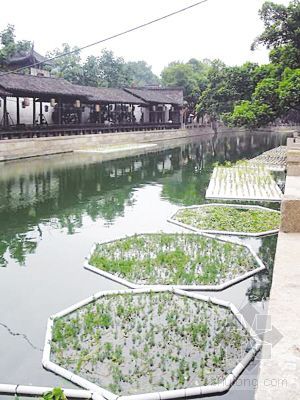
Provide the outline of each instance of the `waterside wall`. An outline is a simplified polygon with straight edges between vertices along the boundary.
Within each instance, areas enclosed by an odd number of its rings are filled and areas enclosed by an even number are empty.
[[[204,127],[193,129],[179,129],[159,130],[109,133],[81,135],[48,137],[0,140],[0,161],[4,161],[23,158],[71,152],[78,150],[95,149],[106,146],[112,146],[137,143],[153,143],[187,137],[200,136],[210,134],[214,134],[213,130],[209,127]],[[232,129],[224,128],[218,131],[219,133],[232,131]]]

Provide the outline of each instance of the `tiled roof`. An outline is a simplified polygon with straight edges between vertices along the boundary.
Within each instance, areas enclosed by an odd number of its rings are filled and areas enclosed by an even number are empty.
[[[127,89],[95,87],[76,85],[69,82],[64,79],[51,77],[36,76],[25,74],[8,73],[0,74],[0,89],[3,92],[10,92],[14,96],[24,96],[47,97],[54,96],[76,97],[85,101],[94,103],[99,102],[138,104],[142,105],[146,103],[175,104],[183,104],[183,93],[182,89],[174,88],[133,88]]]
[[[116,103],[139,104],[145,104],[143,100],[122,89],[116,88],[111,88],[95,87],[85,86],[73,85],[79,88],[86,97],[92,102],[107,102]]]
[[[81,89],[78,89],[78,86],[71,83],[61,78],[57,78],[36,76],[25,74],[18,74],[14,73],[6,74],[0,74],[0,87],[14,94],[19,93],[26,95],[55,95],[79,97],[83,97],[84,95]]]
[[[10,96],[10,93],[0,87],[0,96]]]
[[[183,104],[183,90],[179,88],[126,88],[126,91],[138,97],[147,102],[165,104],[176,104],[180,105]]]

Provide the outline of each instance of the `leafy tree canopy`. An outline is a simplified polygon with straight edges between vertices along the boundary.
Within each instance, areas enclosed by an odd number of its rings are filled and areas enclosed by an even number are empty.
[[[83,77],[83,70],[81,65],[81,61],[80,52],[78,47],[72,47],[68,44],[64,43],[61,49],[57,48],[50,52],[46,53],[46,58],[57,57],[65,53],[73,52],[74,53],[56,59],[52,61],[52,66],[51,71],[53,75],[64,78],[69,81],[76,84],[81,84]]]
[[[158,76],[153,73],[151,66],[150,66],[144,61],[130,61],[126,63],[126,65],[127,71],[134,86],[159,85],[160,81],[158,77]]]
[[[223,113],[231,111],[236,101],[250,99],[256,84],[257,79],[254,73],[258,66],[252,63],[246,63],[239,67],[228,67],[219,60],[214,60],[208,70],[208,84],[206,89],[201,94],[197,106],[197,111],[201,114],[207,113],[213,117],[217,118]]]
[[[163,86],[171,86],[182,87],[184,92],[184,99],[188,104],[191,109],[193,109],[199,97],[201,92],[206,88],[208,81],[208,77],[209,63],[207,60],[201,61],[194,59],[192,59],[185,63],[179,61],[171,62],[168,66],[164,68],[161,74]]]
[[[230,126],[246,126],[251,129],[254,129],[266,125],[273,120],[274,116],[271,108],[266,104],[261,103],[258,101],[242,101],[237,105],[236,105],[233,112],[223,115],[224,121]]]
[[[299,50],[300,48],[300,5],[299,0],[293,0],[286,6],[268,1],[265,2],[259,12],[260,17],[264,23],[265,29],[255,40],[252,46],[253,50],[258,44],[262,44],[269,48],[277,48],[283,45],[290,45]]]
[[[255,49],[257,45],[262,44],[266,46],[270,51],[270,65],[258,67],[254,73],[258,79],[250,101],[241,101],[236,103],[232,113],[228,113],[224,116],[224,120],[229,124],[253,128],[265,125],[276,120],[276,118],[281,118],[293,111],[295,117],[299,119],[300,107],[300,4],[299,0],[293,0],[286,6],[268,1],[264,3],[259,13],[265,28],[263,32],[257,37],[252,45],[252,49]]]
[[[113,52],[107,49],[102,50],[100,56],[89,56],[82,64],[80,54],[77,47],[72,48],[67,44],[63,44],[62,50],[58,49],[46,55],[50,57],[59,55],[69,51],[76,50],[73,54],[54,60],[54,66],[52,73],[64,78],[71,82],[86,85],[102,87],[124,87],[134,85],[151,85],[159,83],[159,79],[152,71],[150,66],[143,61],[131,62],[126,63],[122,57],[115,56]]]
[[[281,108],[285,111],[289,111],[291,109],[300,112],[300,68],[296,69],[286,69],[283,75],[283,79],[279,83],[278,92],[277,90],[280,103]]]

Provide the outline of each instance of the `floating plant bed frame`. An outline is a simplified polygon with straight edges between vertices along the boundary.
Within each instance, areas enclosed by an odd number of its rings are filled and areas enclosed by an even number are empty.
[[[282,172],[286,170],[287,166],[287,146],[281,146],[274,148],[265,152],[264,152],[256,157],[249,160],[250,163],[258,164],[262,164],[265,165],[268,170],[278,172]]]
[[[150,288],[156,290],[157,287],[167,289],[171,287],[172,288],[189,291],[221,291],[254,275],[266,269],[266,267],[262,261],[253,250],[252,247],[244,243],[238,243],[226,238],[221,238],[215,235],[204,233],[197,233],[199,236],[204,237],[245,247],[250,253],[258,265],[258,267],[241,275],[222,283],[213,285],[214,284],[200,285],[199,284],[193,285],[160,284],[159,282],[156,284],[138,284],[96,267],[90,264],[89,261],[99,243],[94,244],[84,264],[84,268],[90,271],[109,279],[126,287],[132,289],[140,289],[144,287]],[[100,243],[102,245],[110,243],[130,237],[131,236],[127,236]],[[137,235],[147,235],[149,234],[141,233]]]
[[[113,290],[100,292],[49,317],[47,325],[45,342],[42,363],[44,368],[57,374],[77,385],[92,392],[94,399],[101,396],[108,400],[162,400],[192,397],[223,393],[229,390],[232,385],[247,366],[253,359],[262,346],[262,342],[252,328],[233,304],[229,302],[211,297],[187,292],[173,288],[150,288],[144,287],[144,288],[132,290]],[[89,381],[51,361],[51,346],[54,324],[55,320],[68,315],[80,308],[94,302],[102,297],[119,294],[120,295],[144,293],[158,293],[161,292],[167,292],[201,301],[210,302],[216,305],[229,309],[234,315],[237,320],[246,331],[254,342],[252,347],[221,383],[203,386],[192,387],[183,389],[168,390],[164,391],[133,395],[118,396],[107,390]]]
[[[230,167],[222,166],[218,166],[214,168],[205,196],[206,199],[236,201],[248,201],[271,202],[281,202],[283,194],[268,170],[263,164],[247,162],[243,164],[239,163]],[[268,180],[269,185],[268,187],[264,186]],[[251,182],[254,178],[257,182]],[[247,180],[246,177],[246,173],[248,172]],[[248,189],[248,193],[244,192]]]
[[[171,217],[167,219],[167,222],[174,224],[194,232],[201,234],[206,233],[215,235],[216,234],[230,235],[241,236],[249,236],[253,237],[264,236],[275,234],[279,232],[279,229],[269,230],[253,233],[254,232],[231,231],[219,230],[205,229],[201,229],[191,225],[183,223],[177,220],[176,219],[176,214],[181,211],[189,209],[195,209],[213,207],[228,207],[240,209],[247,209],[251,210],[252,209],[256,210],[269,211],[280,214],[280,211],[274,210],[269,208],[256,205],[240,205],[236,204],[216,203],[207,203],[209,204],[196,205],[184,207],[179,208]]]

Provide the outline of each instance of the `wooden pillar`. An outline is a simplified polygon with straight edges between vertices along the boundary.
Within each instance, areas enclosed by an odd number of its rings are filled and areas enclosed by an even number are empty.
[[[43,107],[42,109],[43,105],[43,103],[40,99],[40,105],[39,120],[41,126],[43,122]]]
[[[61,125],[62,123],[62,103],[61,99],[58,99],[57,105],[58,109],[58,124]]]
[[[5,128],[8,124],[6,123],[8,122],[7,119],[7,99],[5,96],[3,99],[3,125]]]
[[[82,109],[82,105],[80,102],[80,107],[78,111],[79,111],[79,115],[78,113],[79,119],[79,123],[82,124],[83,124],[83,114]]]
[[[20,108],[19,97],[17,97],[16,100],[17,100],[16,107],[16,122],[18,126],[20,123]]]
[[[36,100],[37,99],[33,98],[33,125],[35,125],[36,121]]]

